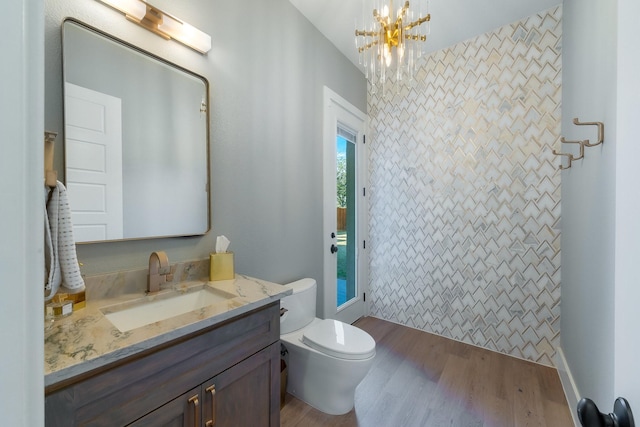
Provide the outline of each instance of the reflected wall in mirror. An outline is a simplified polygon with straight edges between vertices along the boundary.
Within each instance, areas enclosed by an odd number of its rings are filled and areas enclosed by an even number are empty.
[[[75,242],[87,242],[205,234],[209,228],[209,144],[208,83],[206,79],[73,19],[66,19],[63,24],[64,111],[65,129],[65,174]]]

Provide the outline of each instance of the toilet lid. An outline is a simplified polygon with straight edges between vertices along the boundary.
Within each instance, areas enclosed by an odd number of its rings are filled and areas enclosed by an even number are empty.
[[[310,347],[319,351],[337,358],[354,360],[357,359],[365,359],[375,355],[375,341],[368,333],[354,326],[332,319],[325,319],[311,326],[304,332],[302,342]]]

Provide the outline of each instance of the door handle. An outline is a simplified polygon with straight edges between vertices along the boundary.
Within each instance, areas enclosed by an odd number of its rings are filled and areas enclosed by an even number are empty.
[[[212,414],[212,418],[205,423],[206,427],[212,427],[215,425],[216,421],[216,392],[215,385],[212,385],[206,389],[206,393],[207,392],[211,394]]]
[[[192,397],[187,401],[193,405],[194,413],[194,426],[199,426],[200,424],[199,416],[200,412],[198,395],[196,395]]]
[[[338,249],[336,245],[334,244],[332,244],[330,250],[332,254],[338,252]]]

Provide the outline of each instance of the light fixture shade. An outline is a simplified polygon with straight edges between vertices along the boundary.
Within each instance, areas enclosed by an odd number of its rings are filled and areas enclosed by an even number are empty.
[[[138,0],[98,0],[101,2],[123,13],[128,16],[132,17],[139,20],[143,19],[146,13],[146,4]]]
[[[180,21],[167,14],[163,14],[162,23],[158,25],[158,30],[166,34],[172,38],[196,50],[201,53],[207,53],[211,48],[211,37],[207,34],[201,31],[189,24]]]
[[[115,9],[126,15],[128,19],[165,38],[171,38],[205,55],[211,48],[211,37],[207,34],[187,23],[161,10],[142,0],[97,0]]]
[[[176,37],[176,39],[182,42],[203,53],[208,52],[212,48],[211,38],[209,35],[186,23],[183,23],[181,38]]]

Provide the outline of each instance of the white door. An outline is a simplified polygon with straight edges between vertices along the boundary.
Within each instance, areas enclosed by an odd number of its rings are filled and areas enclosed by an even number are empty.
[[[323,215],[324,247],[324,293],[323,297],[324,317],[337,319],[350,324],[367,313],[367,307],[365,302],[368,278],[368,259],[366,255],[367,222],[366,173],[365,114],[325,86],[324,91],[324,133],[323,137],[324,209]]]
[[[65,139],[66,184],[75,241],[82,242],[123,238],[122,167],[122,132],[121,99],[65,82]]]

